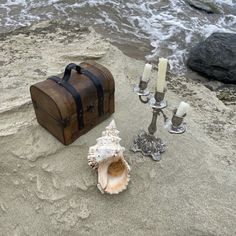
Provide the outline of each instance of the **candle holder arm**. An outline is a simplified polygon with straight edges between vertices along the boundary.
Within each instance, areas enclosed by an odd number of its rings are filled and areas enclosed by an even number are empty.
[[[145,104],[149,102],[150,98],[147,96],[145,96],[139,95],[139,100],[143,103]],[[147,98],[144,100],[143,97]]]
[[[164,110],[160,110],[161,114],[163,115],[164,123],[166,123],[168,119],[168,118],[163,111]]]

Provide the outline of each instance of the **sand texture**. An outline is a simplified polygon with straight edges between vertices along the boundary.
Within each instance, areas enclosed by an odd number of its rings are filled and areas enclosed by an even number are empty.
[[[168,150],[163,154],[161,162],[154,162],[149,158],[129,151],[133,138],[141,128],[146,129],[151,119],[151,108],[141,103],[138,98],[132,91],[132,86],[142,73],[144,62],[127,57],[107,40],[103,39],[91,29],[54,23],[43,22],[35,26],[0,36],[0,206],[0,235],[6,236],[63,235],[117,235],[204,236],[232,236],[236,234],[236,114],[233,107],[227,107],[217,98],[216,94],[197,82],[186,78],[169,76],[166,98],[168,102],[167,115],[171,118],[171,112],[183,99],[192,105],[187,117],[188,131],[182,135],[171,135],[163,127],[163,119],[159,117],[157,135],[168,142]],[[29,86],[50,76],[63,72],[65,65],[71,62],[79,63],[87,59],[92,59],[106,66],[113,73],[116,83],[116,111],[113,116],[67,147],[61,144],[37,123],[30,97]],[[89,146],[94,145],[96,139],[114,117],[122,139],[121,144],[126,148],[125,157],[131,167],[131,180],[127,190],[118,195],[102,195],[97,188],[97,174],[87,165],[87,155]],[[153,73],[153,81],[158,73],[155,69]]]

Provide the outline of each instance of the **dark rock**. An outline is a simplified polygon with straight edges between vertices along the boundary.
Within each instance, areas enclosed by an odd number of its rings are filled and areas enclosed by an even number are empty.
[[[200,43],[190,51],[189,57],[187,63],[187,64],[191,69],[208,78],[220,81],[224,83],[236,84],[236,34],[228,33],[214,33],[204,41]]]

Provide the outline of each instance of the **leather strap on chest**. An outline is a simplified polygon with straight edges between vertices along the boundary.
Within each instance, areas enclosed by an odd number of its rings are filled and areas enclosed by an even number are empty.
[[[79,129],[82,129],[84,127],[83,112],[83,106],[81,97],[77,90],[70,84],[61,80],[59,77],[54,76],[47,78],[55,82],[59,85],[63,87],[71,94],[75,101],[76,105],[77,114],[78,124]]]
[[[98,108],[99,116],[103,115],[104,113],[104,93],[102,85],[100,81],[94,74],[87,70],[83,68],[81,68],[81,73],[89,78],[93,83],[96,88],[97,92],[98,102]]]

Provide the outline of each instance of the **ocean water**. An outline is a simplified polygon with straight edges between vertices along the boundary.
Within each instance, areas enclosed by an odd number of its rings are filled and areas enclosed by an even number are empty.
[[[198,42],[204,39],[214,32],[231,32],[236,33],[236,0],[205,0],[211,3],[217,10],[218,14],[208,14],[205,12],[199,11],[188,5],[187,0],[150,0],[146,1],[140,0],[86,0],[88,1],[74,0],[0,0],[0,32],[4,32],[42,20],[55,19],[59,19],[65,21],[72,21],[87,26],[92,26],[101,32],[106,36],[110,37],[113,42],[122,46],[134,55],[138,54],[148,61],[155,61],[160,57],[168,57],[170,64],[170,68],[173,73],[181,73],[186,70],[185,63],[190,48]]]

